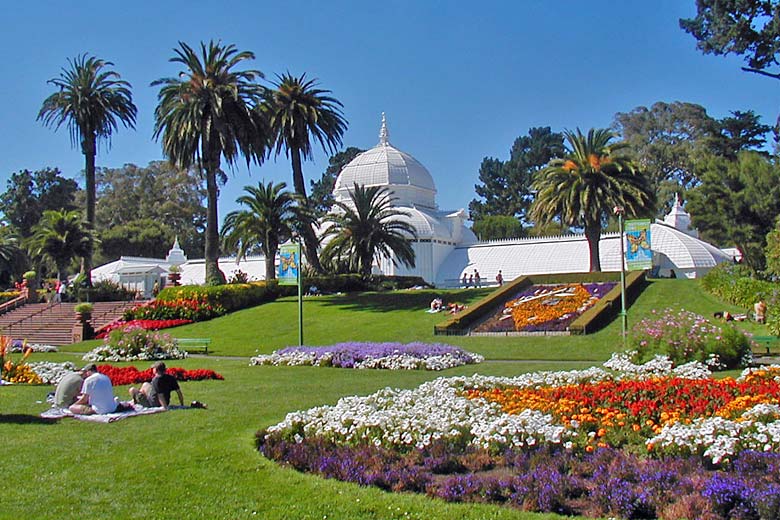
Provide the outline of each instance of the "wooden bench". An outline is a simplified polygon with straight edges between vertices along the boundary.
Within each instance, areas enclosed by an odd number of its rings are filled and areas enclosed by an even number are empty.
[[[754,349],[754,353],[758,353],[768,355],[772,354],[771,350],[776,347],[780,347],[780,337],[774,336],[753,336],[752,340],[759,345],[761,352],[756,352],[757,349]]]
[[[178,345],[183,348],[188,352],[196,351],[198,352],[202,351],[203,353],[207,355],[209,346],[211,342],[211,338],[177,338]]]

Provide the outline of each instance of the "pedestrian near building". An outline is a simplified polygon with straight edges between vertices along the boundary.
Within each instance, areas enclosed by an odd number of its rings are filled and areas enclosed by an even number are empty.
[[[503,285],[503,277],[502,272],[503,271],[499,270],[497,275],[496,276],[496,281],[499,287]]]

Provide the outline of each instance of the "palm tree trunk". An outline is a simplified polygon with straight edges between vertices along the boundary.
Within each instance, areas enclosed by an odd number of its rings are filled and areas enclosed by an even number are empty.
[[[601,272],[599,245],[601,231],[601,227],[599,223],[586,223],[584,231],[589,246],[590,260],[590,266],[589,268],[590,272]]]
[[[85,162],[86,220],[90,231],[94,231],[95,227],[96,201],[95,156],[96,158],[96,137],[93,132],[88,135],[85,135],[83,145],[83,152],[85,156]],[[87,287],[92,287],[91,271],[93,266],[92,255],[93,257],[93,246],[91,240],[90,242],[87,253],[83,258],[82,265],[82,273],[84,274]]]
[[[304,250],[307,261],[317,273],[324,273],[324,270],[320,262],[318,254],[318,248],[319,244],[315,233],[311,223],[307,223],[301,227],[304,244]],[[302,169],[301,153],[299,149],[294,148],[290,150],[293,173],[293,180],[296,193],[303,198],[308,206],[309,203],[306,192]]]
[[[276,279],[276,269],[275,258],[278,248],[275,244],[274,246],[263,247],[265,258],[265,280],[267,281]]]
[[[213,161],[207,159],[206,173],[207,193],[207,222],[205,238],[205,249],[204,253],[205,267],[205,283],[208,285],[220,285],[225,283],[226,279],[218,264],[219,248],[218,219],[217,205],[218,195],[218,189],[216,177],[216,172],[219,167],[219,160],[216,161],[216,168]]]

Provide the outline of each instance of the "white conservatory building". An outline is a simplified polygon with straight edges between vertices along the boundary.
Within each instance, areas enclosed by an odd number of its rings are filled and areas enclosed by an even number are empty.
[[[374,265],[373,272],[377,274],[419,276],[429,283],[441,287],[459,286],[464,273],[469,276],[477,269],[485,285],[493,284],[499,269],[506,281],[526,275],[589,271],[589,251],[587,241],[583,234],[480,242],[466,225],[469,216],[464,209],[443,211],[437,207],[434,178],[427,169],[413,157],[390,144],[386,121],[383,113],[378,145],[357,156],[342,169],[336,181],[333,194],[336,201],[349,203],[349,190],[355,185],[384,187],[393,195],[393,206],[408,214],[404,218],[415,228],[417,236],[412,242],[416,263],[414,268],[394,264],[390,258],[381,258]],[[696,231],[690,228],[690,216],[676,197],[672,210],[666,217],[651,224],[651,248],[653,252],[653,275],[670,276],[672,269],[677,277],[698,278],[719,263],[739,260],[739,252],[733,249],[723,250],[699,239]],[[176,264],[181,270],[181,284],[203,284],[205,279],[204,260],[187,260],[177,241],[166,259],[126,257],[93,270],[93,280],[109,279],[150,296],[154,280],[161,280],[161,287],[171,266]],[[220,257],[219,264],[228,279],[240,270],[251,280],[264,280],[265,260],[261,255],[240,260]],[[620,241],[618,232],[601,235],[600,246],[601,267],[603,271],[620,271]]]

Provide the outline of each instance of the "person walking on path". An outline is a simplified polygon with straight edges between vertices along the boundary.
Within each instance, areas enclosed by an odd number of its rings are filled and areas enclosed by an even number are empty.
[[[503,284],[503,277],[502,272],[503,271],[499,270],[497,275],[496,276],[496,281],[499,287],[501,287]]]
[[[474,271],[474,279],[475,287],[477,288],[481,288],[481,278],[479,273],[476,268]]]

